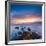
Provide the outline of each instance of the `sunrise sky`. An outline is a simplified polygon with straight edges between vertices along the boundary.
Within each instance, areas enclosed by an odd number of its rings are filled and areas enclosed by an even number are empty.
[[[10,5],[10,20],[11,24],[19,24],[28,23],[41,22],[42,20],[42,8],[41,10],[42,6],[41,5],[35,4],[19,4],[15,3],[17,4],[14,3]]]

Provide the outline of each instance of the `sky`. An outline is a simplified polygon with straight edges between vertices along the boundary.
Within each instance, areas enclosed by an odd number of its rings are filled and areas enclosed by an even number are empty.
[[[12,3],[14,4],[10,4],[10,14],[11,24],[18,24],[27,23],[40,22],[42,21],[42,5],[36,4],[29,4],[17,3]]]

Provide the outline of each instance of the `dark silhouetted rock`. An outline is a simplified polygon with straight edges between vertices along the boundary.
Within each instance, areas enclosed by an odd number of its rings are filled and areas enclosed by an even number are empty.
[[[32,32],[32,33],[32,39],[40,39],[42,37],[37,34],[38,33]]]
[[[19,27],[15,27],[15,29],[19,29]]]
[[[22,36],[23,38],[23,40],[27,40],[32,39],[32,33],[26,32],[24,32]]]
[[[31,29],[29,28],[26,30],[31,31]]]

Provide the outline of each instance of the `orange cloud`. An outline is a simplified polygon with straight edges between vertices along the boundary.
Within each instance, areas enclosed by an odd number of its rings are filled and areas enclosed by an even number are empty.
[[[35,16],[30,16],[32,17],[28,17],[20,18],[11,18],[10,22],[12,23],[10,24],[17,24],[28,23],[38,22],[42,21],[41,17]]]

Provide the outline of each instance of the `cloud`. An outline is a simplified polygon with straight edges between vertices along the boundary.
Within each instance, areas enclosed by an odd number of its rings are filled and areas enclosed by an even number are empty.
[[[27,17],[29,16],[22,18],[11,18],[11,24],[18,24],[29,23],[40,22],[42,21],[42,18],[37,16]]]

